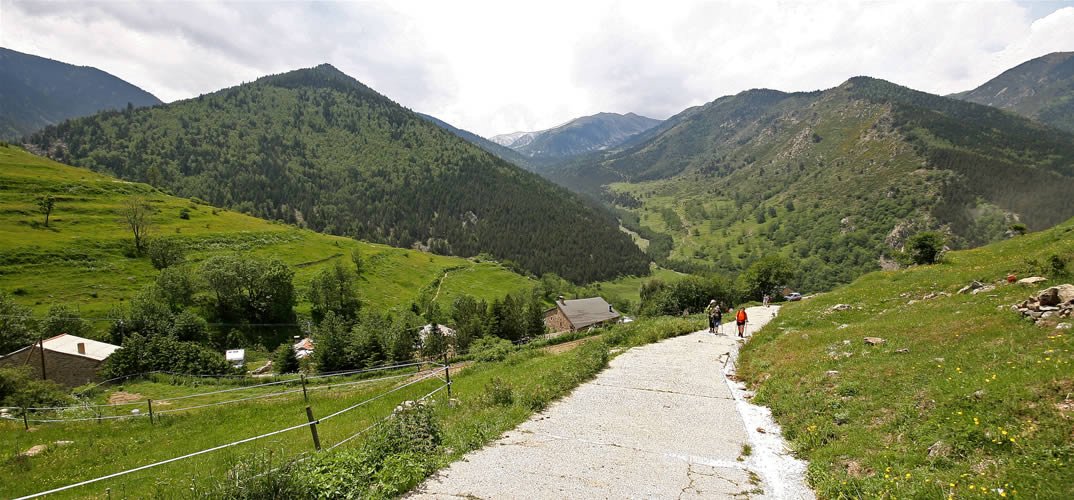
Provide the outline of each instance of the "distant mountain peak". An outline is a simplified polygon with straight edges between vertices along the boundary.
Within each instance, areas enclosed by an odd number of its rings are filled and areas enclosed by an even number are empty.
[[[1054,52],[1022,63],[1004,72],[973,90],[952,95],[954,98],[995,107],[1014,112],[1052,126],[1074,132],[1074,52]]]
[[[603,112],[577,118],[548,129],[529,132],[516,132],[494,136],[490,138],[493,142],[510,148],[531,158],[554,160],[565,158],[600,150],[610,149],[622,144],[629,139],[660,124],[662,121],[642,116],[632,112],[624,114],[609,112]]]

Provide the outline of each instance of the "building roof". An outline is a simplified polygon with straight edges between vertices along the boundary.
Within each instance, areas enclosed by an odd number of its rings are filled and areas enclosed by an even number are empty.
[[[595,324],[614,319],[619,318],[620,314],[608,303],[602,297],[557,301],[556,304],[576,330]]]
[[[120,346],[67,334],[63,334],[44,340],[44,348],[50,351],[102,361],[109,357],[113,352],[120,348]],[[85,354],[79,353],[77,345],[81,343],[85,343]]]

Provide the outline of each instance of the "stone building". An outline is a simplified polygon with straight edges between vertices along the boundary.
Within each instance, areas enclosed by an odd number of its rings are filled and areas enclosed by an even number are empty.
[[[621,314],[602,298],[598,297],[570,300],[565,300],[560,296],[556,302],[556,306],[544,313],[544,322],[551,332],[577,331],[586,328],[618,323],[621,318]]]
[[[62,334],[16,351],[0,358],[0,367],[27,366],[35,377],[42,378],[42,366],[44,369],[44,378],[67,386],[73,387],[100,380],[97,373],[101,365],[119,346],[66,334]]]

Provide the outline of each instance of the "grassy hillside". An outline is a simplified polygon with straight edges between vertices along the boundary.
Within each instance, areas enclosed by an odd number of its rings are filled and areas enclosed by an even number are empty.
[[[763,256],[778,253],[792,258],[800,267],[798,286],[806,290],[824,290],[880,267],[882,257],[891,258],[913,233],[934,228],[949,234],[951,246],[967,248],[1003,238],[1012,223],[1021,222],[1033,229],[1043,229],[1074,215],[1074,136],[999,110],[919,92],[879,80],[859,77],[827,91],[791,94],[768,90],[752,90],[688,110],[664,123],[659,134],[627,150],[563,167],[548,174],[558,181],[601,197],[618,209],[623,225],[651,240],[648,252],[662,265],[683,270],[707,268],[734,274]]]
[[[349,263],[351,250],[358,249],[364,256],[368,269],[359,280],[359,293],[366,306],[378,310],[409,306],[422,293],[431,293],[445,308],[455,296],[465,293],[490,300],[532,286],[531,280],[509,271],[495,262],[480,262],[367,243],[270,222],[186,199],[169,196],[147,185],[123,181],[35,156],[13,147],[0,147],[0,289],[42,314],[53,304],[76,305],[85,317],[102,318],[112,306],[129,299],[158,275],[147,258],[131,258],[133,244],[129,230],[120,222],[120,210],[125,200],[135,194],[147,196],[155,210],[153,237],[178,239],[188,251],[188,259],[196,262],[227,251],[278,258],[295,269],[300,313],[310,309],[304,293],[313,275],[340,258]],[[56,198],[56,205],[47,229],[34,201],[47,192]],[[94,324],[103,330],[108,323],[101,321]],[[189,219],[180,218],[185,209]]]
[[[99,114],[47,128],[29,139],[36,149],[59,161],[168,189],[179,196],[204,198],[213,204],[331,234],[348,236],[404,248],[425,248],[442,255],[475,256],[485,252],[501,260],[510,260],[537,275],[552,272],[576,282],[590,282],[646,272],[649,260],[618,229],[614,217],[568,191],[485,152],[328,65],[276,75],[192,99],[149,108]]]
[[[1074,281],[1074,223],[1073,219],[1054,228],[972,250],[949,253],[943,263],[895,272],[874,272],[832,292],[788,306],[744,347],[738,373],[758,392],[755,401],[769,406],[798,453],[810,460],[809,478],[821,497],[912,498],[1023,496],[1029,498],[1069,498],[1074,496],[1074,439],[1074,380],[1070,364],[1074,361],[1072,330],[1031,324],[1009,308],[1045,287]],[[998,284],[995,290],[974,294],[955,293],[974,279],[990,285],[1010,273],[1023,277],[1042,274],[1050,281],[1034,286]],[[887,342],[876,347],[864,344],[863,337],[881,337]],[[832,310],[839,303],[851,305],[849,311]]]

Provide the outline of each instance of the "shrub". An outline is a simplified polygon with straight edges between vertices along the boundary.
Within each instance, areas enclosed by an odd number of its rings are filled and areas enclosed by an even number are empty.
[[[15,368],[0,368],[0,405],[16,407],[62,406],[70,403],[72,399],[64,388],[55,382],[48,380],[37,380],[32,377],[30,369],[26,367],[19,367]]]
[[[514,352],[516,348],[513,343],[507,340],[491,336],[476,339],[470,346],[470,352],[476,361],[488,362],[495,361],[501,361],[507,357],[510,353]]]
[[[183,342],[169,336],[144,336],[135,332],[126,336],[121,347],[106,360],[101,369],[104,378],[111,378],[144,373],[156,370],[199,375],[221,375],[230,373],[232,369],[222,354],[195,343]]]
[[[946,242],[944,236],[938,232],[934,231],[926,231],[914,235],[906,242],[906,250],[913,263],[920,265],[931,264],[938,262]]]
[[[147,253],[153,265],[156,269],[164,269],[182,263],[185,259],[185,253],[181,244],[174,239],[164,238],[157,238],[150,241],[147,246]]]
[[[273,357],[273,361],[276,372],[280,374],[293,373],[298,371],[300,367],[299,361],[295,355],[294,348],[286,342],[277,347]]]
[[[509,406],[513,404],[514,400],[513,390],[510,384],[497,377],[491,380],[490,383],[486,384],[481,399],[483,404],[494,406]]]
[[[187,208],[181,208],[179,212],[179,218],[183,220],[189,220],[190,218],[190,210]]]
[[[86,321],[82,319],[78,311],[65,305],[52,305],[49,310],[48,313],[41,326],[42,333],[46,339],[61,334],[67,334],[77,336],[85,336],[89,335],[91,328],[90,324]]]

